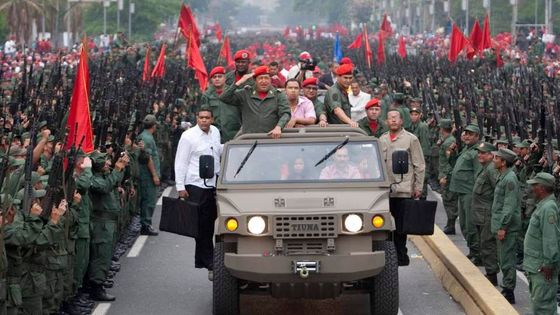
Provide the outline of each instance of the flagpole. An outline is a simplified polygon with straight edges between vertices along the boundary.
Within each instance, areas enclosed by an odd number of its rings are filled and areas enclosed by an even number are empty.
[[[177,40],[178,42],[178,37],[180,29],[178,25],[177,25],[176,29],[176,33],[174,39],[173,50],[172,48],[173,52],[174,52],[176,48]],[[181,10],[184,4],[185,4],[183,0],[181,4]],[[179,10],[180,12],[182,11],[180,10]],[[179,18],[180,20],[180,17]]]

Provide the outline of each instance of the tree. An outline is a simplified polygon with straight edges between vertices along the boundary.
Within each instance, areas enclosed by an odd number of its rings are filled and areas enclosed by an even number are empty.
[[[31,25],[33,17],[41,13],[43,7],[41,1],[42,0],[0,0],[0,11],[4,11],[8,17],[8,24],[10,32],[16,36],[16,41],[19,43],[25,43],[29,42],[31,35]]]

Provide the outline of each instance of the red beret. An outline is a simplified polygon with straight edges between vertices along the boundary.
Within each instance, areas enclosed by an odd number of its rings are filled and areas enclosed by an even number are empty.
[[[269,70],[268,66],[260,66],[256,68],[253,73],[253,77],[255,78],[261,75],[268,74],[269,74]]]
[[[366,104],[365,108],[366,110],[372,107],[380,107],[379,100],[377,98],[373,98]]]
[[[340,65],[348,64],[352,65],[353,64],[352,60],[348,57],[343,57],[340,61]]]
[[[225,74],[225,68],[221,66],[216,66],[218,67],[213,68],[210,73],[209,77],[211,78],[216,74]]]
[[[246,50],[240,50],[236,52],[234,56],[234,60],[236,61],[240,59],[250,59],[250,52]]]
[[[316,78],[309,78],[305,80],[304,79],[302,86],[303,87],[305,87],[309,85],[318,85],[318,79]]]
[[[337,68],[336,73],[338,76],[347,75],[351,75],[353,72],[353,68],[352,64],[345,64],[341,65]]]

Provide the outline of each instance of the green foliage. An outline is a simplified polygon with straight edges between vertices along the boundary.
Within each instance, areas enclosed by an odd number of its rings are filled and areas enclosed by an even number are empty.
[[[6,39],[7,39],[9,32],[9,28],[5,14],[0,14],[0,42],[1,42]]]

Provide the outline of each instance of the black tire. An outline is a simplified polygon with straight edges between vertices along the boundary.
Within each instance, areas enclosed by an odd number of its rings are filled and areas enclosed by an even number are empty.
[[[398,261],[395,247],[393,241],[378,241],[373,243],[373,251],[385,251],[385,267],[383,271],[376,276],[369,279],[368,280],[370,295],[370,307],[372,315],[394,315],[398,314],[399,306],[399,290],[398,267]]]
[[[239,291],[238,280],[229,273],[225,267],[224,262],[224,255],[228,249],[227,247],[229,244],[221,242],[217,242],[214,249],[213,268],[213,315],[239,315]]]

